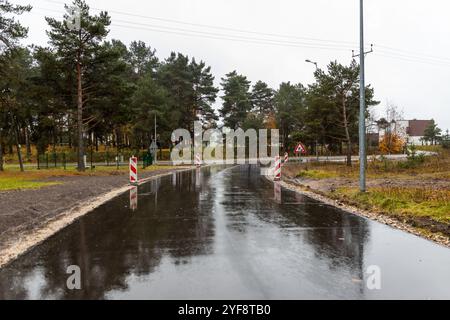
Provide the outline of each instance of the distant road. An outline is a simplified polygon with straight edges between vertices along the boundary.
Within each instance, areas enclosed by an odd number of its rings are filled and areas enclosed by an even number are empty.
[[[345,162],[347,158],[346,156],[307,156],[303,157],[291,157],[289,158],[291,162],[317,162],[315,161],[324,162]],[[407,154],[397,154],[395,155],[385,155],[384,157],[389,160],[403,160],[407,159]],[[434,152],[424,151],[417,151],[418,155],[422,154],[426,156],[434,156],[438,154]],[[157,165],[173,165],[173,161],[157,161]],[[37,168],[37,164],[24,164],[24,168]],[[106,162],[96,162],[92,164],[95,166],[106,166]],[[65,164],[68,167],[76,167],[78,163],[73,162]],[[120,167],[124,167],[128,166],[128,162],[120,162],[119,165]],[[352,161],[356,162],[359,160],[359,156],[352,156]],[[117,163],[110,162],[108,167],[113,167],[117,166]],[[368,155],[368,161],[372,160],[374,156]],[[49,162],[49,168],[54,167],[54,163]],[[17,165],[8,165],[8,167],[19,167],[18,163]],[[380,160],[382,156],[378,155],[377,154],[376,159]],[[58,163],[56,167],[62,167],[62,163]],[[263,161],[269,161],[269,158],[262,158]],[[41,168],[46,168],[46,166],[41,163]],[[220,162],[215,162],[215,164],[223,164]],[[86,164],[90,167],[90,161]],[[142,167],[142,162],[140,162],[140,167]]]

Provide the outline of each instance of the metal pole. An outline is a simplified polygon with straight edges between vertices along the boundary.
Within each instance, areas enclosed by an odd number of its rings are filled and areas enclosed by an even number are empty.
[[[364,15],[363,0],[360,0],[360,104],[359,127],[359,143],[360,165],[360,179],[359,184],[360,188],[360,192],[366,192],[366,150],[365,145],[366,141],[365,136],[365,114],[366,110],[365,103],[365,63],[364,40]]]
[[[155,112],[154,119],[154,141],[156,145],[155,156],[154,162],[156,165],[157,161],[157,152],[158,154],[157,147],[157,125],[156,118],[156,114]]]

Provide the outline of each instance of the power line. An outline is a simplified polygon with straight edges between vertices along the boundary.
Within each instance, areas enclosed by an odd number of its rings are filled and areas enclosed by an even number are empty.
[[[195,23],[191,22],[165,18],[144,15],[120,11],[99,9],[99,8],[92,7],[90,8],[96,11],[106,11],[126,16],[135,17],[172,23],[193,26],[212,29],[222,30],[250,34],[254,34],[258,35],[288,39],[294,39],[307,41],[322,42],[327,43],[326,46],[331,46],[335,45],[349,48],[357,46],[356,42],[337,40],[322,39],[310,37],[303,37],[292,35],[273,33],[269,33],[257,31],[240,29],[220,26]],[[404,55],[408,55],[412,57],[417,58],[436,60],[441,60],[446,62],[450,62],[450,58],[436,56],[423,53],[416,53],[407,50],[395,48],[391,46],[382,45],[378,44],[377,47],[382,48],[397,54]],[[43,0],[49,3],[58,4],[64,4],[64,2],[52,0]]]
[[[391,51],[403,53],[405,54],[420,57],[418,56],[426,57],[432,59],[443,60],[449,62],[450,62],[450,58],[434,56],[435,55],[421,54],[416,54],[411,51],[406,50],[402,49],[398,49],[388,46],[381,45],[377,45],[378,47],[383,48],[389,51]]]
[[[290,46],[323,49],[349,50],[352,47],[348,47],[329,45],[325,44],[319,45],[312,43],[289,41],[276,40],[260,38],[238,36],[234,35],[215,33],[184,29],[180,28],[175,28],[137,23],[120,20],[115,20],[123,23],[130,24],[128,25],[122,25],[114,23],[112,24],[115,26],[135,28],[143,30],[147,30],[159,32],[172,33],[186,35],[190,35],[211,36],[217,39],[230,39],[248,41],[256,41],[267,44],[286,45]],[[134,26],[143,26],[144,28],[140,27],[138,28]]]
[[[269,33],[257,31],[241,29],[219,26],[204,24],[195,23],[184,21],[179,20],[148,16],[120,11],[99,9],[100,8],[90,7],[92,9],[96,11],[105,11],[127,16],[136,17],[147,19],[179,24],[187,25],[206,28],[222,30],[235,32],[242,33],[262,35],[266,36],[275,37],[287,38],[312,41],[332,43],[345,45],[350,46],[355,46],[356,42],[336,40],[322,39],[310,37],[303,37],[292,35],[281,34],[273,33]],[[59,4],[64,4],[63,2],[51,0],[43,0],[50,3]]]
[[[383,51],[377,51],[373,53],[378,56],[386,57],[388,58],[395,59],[406,62],[419,63],[427,64],[437,66],[450,67],[450,64],[435,62],[426,60],[418,59],[407,58],[400,56],[393,55]]]
[[[238,35],[212,32],[182,28],[150,24],[118,19],[113,19],[112,24],[113,27],[125,28],[137,30],[143,30],[160,33],[209,39],[232,41],[236,42],[257,44],[290,47],[313,49],[327,50],[346,51],[351,49],[351,46],[344,44],[338,45],[339,41],[335,41],[332,43],[319,43],[309,42],[291,41],[244,36]],[[385,46],[381,45],[377,45],[379,52],[378,56],[382,56],[396,59],[408,62],[417,62],[443,66],[450,66],[447,62],[450,63],[450,59],[427,56],[422,57],[418,54],[410,54],[398,53],[408,51]],[[60,14],[64,14],[64,12],[58,10],[38,7],[34,7],[35,9],[53,12]],[[44,0],[48,2],[62,4],[60,2],[49,0]],[[256,34],[266,34],[258,32],[248,32]],[[322,39],[316,39],[314,40],[327,41]],[[118,25],[115,21],[122,22]],[[216,27],[223,29],[230,29],[228,28]],[[285,38],[289,38],[289,36],[282,36]],[[276,35],[271,34],[272,38]],[[296,37],[303,39],[303,37]]]
[[[186,36],[191,36],[212,39],[236,41],[248,43],[264,44],[281,46],[294,47],[318,49],[347,51],[353,47],[347,46],[340,46],[333,44],[320,44],[305,42],[261,38],[240,36],[236,35],[201,31],[197,30],[193,30],[163,26],[132,22],[126,20],[114,19],[111,26],[140,30],[144,30],[162,33],[172,34]],[[54,12],[61,14],[63,14],[63,12],[51,9],[36,7],[36,9]],[[122,22],[122,24],[118,24],[114,21]]]

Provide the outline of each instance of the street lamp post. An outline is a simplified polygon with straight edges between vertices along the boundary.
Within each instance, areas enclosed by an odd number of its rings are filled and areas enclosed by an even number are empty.
[[[305,62],[314,64],[316,68],[317,71],[318,69],[318,63],[310,60],[308,59],[306,60],[305,61]]]
[[[360,103],[359,126],[359,138],[360,172],[360,180],[359,182],[360,192],[366,192],[366,149],[365,142],[366,144],[365,123],[365,113],[366,109],[365,104],[365,64],[364,41],[364,19],[363,0],[360,0]]]
[[[318,147],[318,143],[316,139],[315,144],[315,149],[317,161],[319,161]],[[308,59],[306,59],[305,62],[310,63],[315,65],[316,71],[318,70],[318,63],[310,60]]]

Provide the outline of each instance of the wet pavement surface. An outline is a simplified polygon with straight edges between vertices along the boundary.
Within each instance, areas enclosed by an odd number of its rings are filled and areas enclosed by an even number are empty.
[[[335,209],[308,198],[283,189],[265,179],[257,166],[244,165],[230,168],[216,167],[177,173],[145,184],[105,204],[62,231],[0,271],[0,299],[317,299],[426,299],[431,298],[450,299],[450,249],[384,225]],[[66,285],[68,277],[67,268],[72,265],[80,266],[81,273],[81,290],[69,290]],[[373,289],[378,279],[381,289]]]

